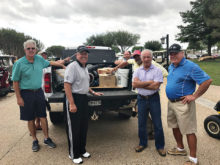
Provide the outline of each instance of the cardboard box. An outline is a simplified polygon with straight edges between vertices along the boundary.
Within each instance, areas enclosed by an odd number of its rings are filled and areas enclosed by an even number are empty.
[[[111,72],[113,68],[99,68],[98,70],[98,74],[111,74]]]
[[[99,77],[99,86],[102,87],[116,87],[116,77],[117,76],[113,75],[100,74]]]

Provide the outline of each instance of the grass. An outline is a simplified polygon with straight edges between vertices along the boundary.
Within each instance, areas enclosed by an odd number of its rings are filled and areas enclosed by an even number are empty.
[[[212,80],[213,80],[212,85],[215,85],[220,86],[220,59],[214,59],[216,60],[203,61],[193,60],[192,61],[198,64],[201,68],[202,69],[210,76]]]

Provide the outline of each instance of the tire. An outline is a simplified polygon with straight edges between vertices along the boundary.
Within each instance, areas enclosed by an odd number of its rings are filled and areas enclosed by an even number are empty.
[[[204,122],[204,127],[206,131],[211,137],[220,139],[220,117],[217,115],[213,115],[208,117],[207,117]]]
[[[0,93],[0,97],[6,96],[8,93],[8,91],[7,91]]]
[[[49,112],[51,122],[55,125],[56,124],[63,123],[64,119],[63,112]]]

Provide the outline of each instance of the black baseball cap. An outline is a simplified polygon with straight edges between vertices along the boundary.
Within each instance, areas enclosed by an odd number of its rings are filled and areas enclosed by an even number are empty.
[[[85,52],[89,53],[89,50],[86,46],[82,45],[80,46],[78,46],[76,50],[76,52],[82,53],[80,52],[87,51]]]
[[[168,50],[169,53],[177,53],[181,51],[182,51],[181,48],[182,47],[178,44],[174,44],[170,46]]]

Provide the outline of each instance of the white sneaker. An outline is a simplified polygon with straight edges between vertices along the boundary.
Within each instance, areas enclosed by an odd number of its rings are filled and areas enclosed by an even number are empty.
[[[82,158],[80,157],[76,159],[73,159],[73,163],[78,164],[82,164],[83,162]]]
[[[81,155],[85,158],[87,158],[91,157],[91,154],[87,152],[86,152],[83,154]]]
[[[73,160],[72,159],[71,156],[69,154],[69,159]]]

